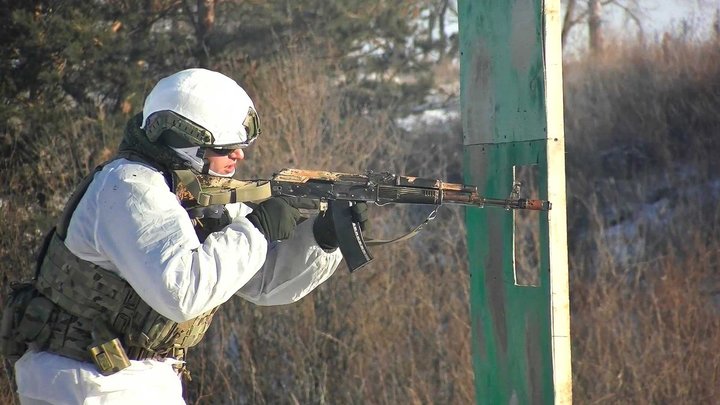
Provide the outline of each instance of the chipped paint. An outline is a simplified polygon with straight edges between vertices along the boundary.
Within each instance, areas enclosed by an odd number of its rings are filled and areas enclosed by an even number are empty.
[[[562,135],[562,81],[558,30],[559,0],[510,0],[506,2],[459,0],[461,68],[461,107],[463,130],[465,176],[467,183],[477,185],[480,195],[507,196],[512,190],[514,166],[537,165],[538,198],[549,199],[553,204],[551,212],[537,212],[540,220],[531,222],[539,227],[539,286],[516,286],[513,265],[514,221],[512,213],[502,210],[467,208],[466,215],[470,269],[473,360],[477,402],[492,404],[532,403],[536,404],[569,403],[571,399],[569,356],[569,317],[567,311],[567,261],[565,232],[564,155],[564,139]],[[543,21],[554,26],[549,28],[543,25]],[[548,143],[548,132],[553,135]],[[556,47],[549,41],[558,41]],[[544,45],[548,51],[543,55]]]

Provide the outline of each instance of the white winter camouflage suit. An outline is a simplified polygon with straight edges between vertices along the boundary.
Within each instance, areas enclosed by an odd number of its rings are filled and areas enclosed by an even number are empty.
[[[221,231],[213,233],[200,243],[187,213],[167,184],[162,173],[142,163],[119,159],[105,166],[95,177],[76,209],[70,222],[65,243],[71,252],[80,258],[92,262],[125,278],[144,301],[165,317],[180,322],[193,318],[225,302],[235,294],[259,305],[283,305],[301,299],[333,274],[342,258],[340,252],[327,253],[316,244],[312,230],[313,219],[302,222],[289,240],[268,244],[262,233],[244,217],[253,210],[241,203],[226,205],[233,222]],[[184,404],[180,378],[172,365],[178,362],[174,359],[131,361],[131,366],[111,376],[101,376],[92,363],[84,363],[50,353],[28,351],[15,365],[18,393],[23,404],[169,404]]]

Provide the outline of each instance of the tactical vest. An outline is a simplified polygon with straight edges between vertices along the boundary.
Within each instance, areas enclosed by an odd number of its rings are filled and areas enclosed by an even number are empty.
[[[69,201],[58,224],[47,236],[40,254],[35,279],[30,283],[14,284],[0,323],[0,352],[11,360],[19,358],[27,348],[54,353],[81,361],[94,363],[102,375],[109,375],[128,367],[131,360],[172,357],[183,361],[188,348],[200,342],[209,326],[216,308],[188,321],[177,323],[161,315],[142,300],[129,283],[116,274],[75,256],[65,247],[64,241],[71,216],[97,171],[101,170],[103,164],[84,179]],[[168,173],[162,171],[174,192],[177,186]],[[185,375],[189,378],[188,370],[181,368]],[[130,160],[145,161],[135,156]]]

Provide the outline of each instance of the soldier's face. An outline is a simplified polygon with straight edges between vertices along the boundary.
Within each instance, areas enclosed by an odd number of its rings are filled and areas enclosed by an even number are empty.
[[[234,172],[238,161],[244,160],[244,152],[240,148],[232,150],[228,153],[217,152],[212,149],[206,149],[205,154],[205,158],[210,162],[209,169],[220,174],[230,174]]]

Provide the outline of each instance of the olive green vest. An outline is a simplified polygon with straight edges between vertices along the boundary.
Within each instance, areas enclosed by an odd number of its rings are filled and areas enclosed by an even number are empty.
[[[162,316],[141,299],[128,282],[117,275],[89,262],[80,259],[69,251],[63,242],[71,216],[97,171],[101,170],[102,164],[84,180],[70,199],[58,224],[47,236],[41,252],[35,279],[30,283],[15,283],[6,303],[0,327],[0,350],[7,359],[16,360],[27,348],[54,353],[81,361],[94,362],[100,372],[106,376],[130,366],[129,359],[164,358],[169,356],[183,361],[187,349],[199,343],[209,326],[216,308],[188,321],[178,323]],[[188,378],[187,369],[181,369]],[[166,179],[171,178],[164,172]],[[131,160],[142,160],[135,157]]]

